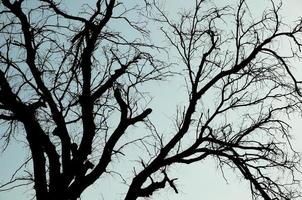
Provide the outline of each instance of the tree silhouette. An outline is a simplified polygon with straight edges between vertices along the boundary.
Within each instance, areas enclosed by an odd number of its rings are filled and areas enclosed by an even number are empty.
[[[13,137],[24,133],[31,156],[19,169],[31,162],[32,171],[27,171],[27,176],[17,177],[14,173],[10,181],[0,186],[0,190],[8,190],[22,184],[34,184],[35,196],[37,200],[57,199],[68,200],[78,199],[85,189],[107,173],[113,173],[114,169],[111,163],[125,155],[126,150],[138,146],[142,149],[136,163],[132,174],[120,174],[128,185],[124,200],[131,200],[150,196],[156,191],[169,186],[177,193],[177,177],[170,177],[168,168],[176,164],[188,164],[201,161],[208,157],[214,158],[221,169],[228,167],[241,174],[250,184],[253,197],[267,200],[278,199],[293,199],[299,196],[297,176],[299,160],[298,154],[291,149],[289,127],[282,115],[291,113],[300,109],[300,97],[299,84],[291,70],[291,59],[299,58],[300,41],[299,36],[302,31],[302,21],[293,28],[281,23],[280,4],[272,2],[259,18],[253,17],[245,0],[240,0],[236,8],[216,6],[203,0],[196,0],[191,8],[180,13],[177,19],[173,19],[154,1],[125,3],[113,0],[96,0],[95,5],[85,4],[79,13],[66,12],[62,3],[51,0],[43,0],[35,2],[20,0],[13,1],[1,0],[1,25],[0,84],[1,138],[7,147]],[[187,94],[185,103],[176,109],[175,129],[171,128],[167,134],[157,131],[152,114],[146,95],[148,82],[180,77],[185,81]],[[146,23],[153,21],[160,25],[162,33],[176,51],[178,58],[171,66],[157,52],[174,54],[155,44]],[[139,137],[131,136],[131,127],[141,125],[145,127]],[[281,45],[290,46],[289,50],[280,49]]]

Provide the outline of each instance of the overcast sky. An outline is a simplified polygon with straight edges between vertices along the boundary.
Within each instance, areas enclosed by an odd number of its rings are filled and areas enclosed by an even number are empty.
[[[177,185],[181,194],[175,195],[173,191],[169,189],[162,190],[154,195],[151,199],[158,200],[221,200],[234,200],[251,199],[249,188],[249,184],[231,170],[226,170],[224,174],[227,180],[224,179],[221,172],[211,159],[207,159],[200,163],[195,164],[188,166],[176,166],[172,168],[171,174],[178,177]],[[164,83],[159,84],[160,88],[150,88],[161,97],[156,99],[153,104],[160,111],[156,111],[163,122],[162,127],[169,119],[175,109],[175,105],[171,104],[175,99],[179,99],[177,95],[180,88],[173,86],[173,83]],[[120,191],[124,191],[125,187],[120,184],[114,184],[119,180],[115,177],[108,176],[106,180],[98,182],[85,191],[82,199],[85,200],[118,199],[125,195]],[[4,181],[3,178],[6,177],[16,169],[16,164],[22,161],[24,152],[23,143],[13,143],[4,154],[0,154],[0,181]],[[302,0],[283,0],[283,18],[290,24],[301,15]],[[293,127],[294,145],[299,151],[302,151],[302,134],[298,132],[302,129],[302,124],[300,118],[296,117],[291,119],[291,123]],[[24,190],[18,189],[15,191],[0,193],[0,200],[26,200],[30,198],[30,193],[23,194]],[[166,0],[166,8],[170,13],[175,14],[178,8],[187,5],[188,0]],[[248,1],[254,9],[262,6],[263,0],[250,0]],[[84,1],[76,0],[71,0],[69,9],[74,9],[78,6],[76,2],[81,3]],[[227,2],[237,2],[230,0],[226,1],[222,0],[212,0],[219,5],[225,4]],[[297,67],[302,67],[298,62]],[[66,4],[69,0],[65,0]]]

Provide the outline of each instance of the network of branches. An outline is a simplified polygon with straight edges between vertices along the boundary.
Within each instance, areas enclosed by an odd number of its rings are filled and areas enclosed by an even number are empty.
[[[281,2],[269,1],[261,13],[253,14],[249,1],[239,0],[232,6],[220,6],[205,0],[188,1],[188,6],[178,11],[171,11],[158,1],[143,1],[99,0],[70,8],[67,1],[43,0],[2,0],[0,6],[1,25],[0,30],[0,136],[4,151],[12,143],[21,144],[13,140],[17,137],[26,144],[25,159],[8,181],[0,184],[0,192],[23,186],[32,188],[36,200],[77,200],[84,191],[98,180],[110,174],[118,175],[127,187],[122,199],[131,200],[147,197],[168,187],[178,193],[178,177],[172,176],[169,169],[176,164],[180,166],[203,161],[212,157],[220,170],[231,169],[249,183],[253,199],[294,199],[300,197],[299,184],[299,154],[292,149],[290,130],[286,117],[301,111],[300,81],[295,77],[294,64],[298,62],[302,43],[302,21],[298,19],[293,27],[282,22]],[[159,96],[153,96],[149,89],[157,87],[158,82],[168,85],[167,79],[179,83],[186,89],[171,99],[179,98],[183,104],[175,106],[173,125],[164,126],[159,122],[157,108],[150,100],[166,101]],[[132,172],[123,172],[123,162],[131,166]]]

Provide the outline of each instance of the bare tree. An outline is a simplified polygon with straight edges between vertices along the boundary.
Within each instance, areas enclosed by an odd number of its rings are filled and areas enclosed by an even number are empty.
[[[168,185],[177,193],[176,177],[171,177],[168,170],[171,165],[198,162],[208,157],[214,158],[221,169],[229,166],[250,182],[252,194],[255,199],[261,197],[266,200],[277,199],[293,199],[299,196],[297,175],[299,160],[298,154],[291,149],[289,127],[282,115],[291,113],[300,108],[299,82],[295,78],[291,70],[291,58],[297,58],[301,43],[298,36],[302,31],[301,21],[294,27],[289,27],[282,23],[279,12],[281,5],[273,1],[260,18],[254,18],[244,0],[240,0],[236,9],[216,6],[201,0],[194,1],[192,8],[183,11],[177,19],[170,19],[163,9],[155,2],[150,1],[126,3],[113,0],[99,0],[93,5],[84,5],[79,13],[65,12],[62,3],[51,0],[31,1],[18,0],[14,1],[1,0],[1,38],[0,105],[2,128],[1,139],[9,146],[12,136],[24,134],[31,155],[16,173],[31,161],[32,170],[26,176],[18,177],[14,174],[9,182],[0,186],[2,191],[33,182],[36,200],[58,199],[67,200],[77,200],[86,188],[102,177],[114,170],[110,164],[125,155],[125,149],[137,145],[147,151],[142,152],[134,169],[131,180],[124,178],[130,174],[120,174],[129,186],[124,199],[129,200],[150,196],[156,191]],[[148,82],[164,80],[168,76],[179,77],[179,73],[185,81],[187,90],[187,103],[176,109],[176,129],[170,134],[157,131],[148,103],[145,87]],[[165,50],[154,45],[146,25],[149,19],[159,23],[163,34],[177,52],[179,62],[176,73],[164,62],[160,60],[157,52]],[[128,134],[131,127],[142,122],[147,126],[139,137]],[[280,44],[292,45],[289,51],[280,51]],[[146,17],[138,14],[144,12]]]

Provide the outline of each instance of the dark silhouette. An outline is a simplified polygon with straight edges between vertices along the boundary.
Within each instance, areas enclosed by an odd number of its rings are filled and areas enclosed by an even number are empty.
[[[132,200],[149,196],[163,188],[170,187],[177,193],[177,177],[171,177],[168,170],[171,165],[197,162],[209,157],[214,158],[221,169],[228,167],[239,173],[250,183],[253,196],[267,200],[278,199],[293,199],[299,196],[295,176],[298,172],[299,156],[290,147],[289,126],[282,116],[300,109],[300,97],[299,84],[292,72],[291,59],[297,58],[301,43],[298,35],[302,33],[301,20],[293,29],[283,24],[279,15],[280,6],[272,2],[269,8],[259,18],[253,18],[244,0],[240,0],[237,8],[215,6],[203,0],[196,0],[193,7],[184,11],[172,20],[156,2],[146,0],[134,6],[127,2],[111,0],[97,0],[94,7],[85,4],[78,13],[67,12],[59,2],[51,0],[32,1],[16,0],[1,0],[0,105],[1,137],[8,145],[15,134],[25,133],[33,169],[20,179],[14,174],[12,180],[0,186],[1,191],[13,188],[18,181],[33,185],[37,200],[77,200],[84,190],[106,174],[115,170],[110,164],[126,154],[124,148],[139,145],[143,150],[137,160],[133,174],[119,174],[123,177],[133,176],[125,181],[129,188],[123,199]],[[145,96],[145,86],[150,82],[181,76],[185,81],[187,92],[186,103],[175,110],[176,116],[176,129],[170,129],[165,134],[158,131],[152,121],[152,111]],[[153,44],[147,25],[151,21],[161,26],[161,32],[170,43],[178,57],[171,65],[159,55],[169,52],[166,48]],[[139,138],[126,134],[134,124],[143,130]],[[279,51],[281,44],[291,48]]]

